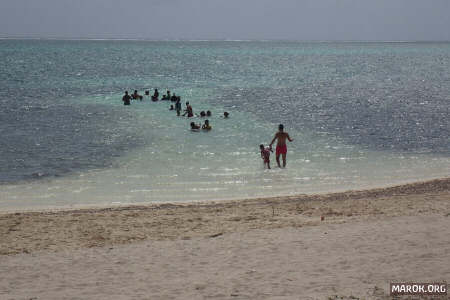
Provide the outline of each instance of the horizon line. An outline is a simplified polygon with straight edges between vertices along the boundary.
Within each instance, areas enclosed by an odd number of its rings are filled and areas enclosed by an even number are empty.
[[[425,42],[446,43],[450,42],[450,40],[377,40],[373,39],[365,40],[345,40],[333,39],[329,40],[313,39],[310,40],[306,39],[237,39],[219,39],[221,38],[213,39],[205,39],[201,38],[195,39],[173,38],[141,38],[107,37],[78,37],[36,36],[15,36],[1,35],[0,33],[0,40],[55,40],[78,41],[137,41],[170,42],[301,42],[324,43],[338,42],[347,43],[354,43],[358,42],[369,43],[418,43]]]

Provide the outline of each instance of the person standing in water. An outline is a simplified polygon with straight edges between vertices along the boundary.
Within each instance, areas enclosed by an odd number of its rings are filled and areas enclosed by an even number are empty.
[[[125,91],[125,95],[123,96],[122,100],[125,106],[126,105],[130,105],[131,96],[128,93],[128,91]]]
[[[185,112],[182,116],[188,115],[186,116],[188,117],[192,117],[194,116],[192,106],[188,103],[190,102],[186,102],[186,108]]]
[[[278,128],[279,130],[275,135],[273,139],[270,144],[270,149],[272,148],[272,144],[277,140],[276,153],[276,160],[279,168],[280,167],[281,168],[279,157],[282,155],[283,163],[283,168],[286,167],[286,159],[287,151],[286,138],[290,142],[294,141],[292,140],[287,132],[284,132],[284,127],[281,123]]]
[[[154,93],[152,97],[152,101],[158,101],[159,95],[158,89],[154,89]]]
[[[180,116],[181,108],[181,103],[179,98],[178,97],[175,105],[175,107],[177,114],[177,116]]]
[[[260,147],[261,159],[262,157],[265,166],[266,164],[269,170],[270,168],[270,152],[274,152],[270,149],[270,147],[265,148],[263,144],[261,144]]]

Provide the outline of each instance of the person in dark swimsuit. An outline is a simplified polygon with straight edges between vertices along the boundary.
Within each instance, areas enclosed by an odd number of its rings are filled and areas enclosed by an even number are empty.
[[[131,96],[128,93],[128,91],[125,91],[125,95],[123,96],[122,100],[124,103],[124,105],[130,105]]]

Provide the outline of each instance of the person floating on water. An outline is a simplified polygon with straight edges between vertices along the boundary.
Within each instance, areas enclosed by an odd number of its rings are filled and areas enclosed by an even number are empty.
[[[281,167],[279,159],[280,155],[282,155],[283,163],[283,168],[286,167],[286,159],[287,151],[286,138],[290,142],[294,141],[292,140],[287,132],[284,132],[284,127],[281,123],[278,128],[279,130],[275,135],[273,139],[270,144],[270,149],[272,149],[272,144],[273,144],[275,140],[277,140],[276,153],[276,159],[278,167],[282,168]]]
[[[229,117],[229,113],[228,112],[224,112],[223,116],[224,118],[228,118]]]
[[[212,128],[209,123],[209,120],[205,120],[204,125],[202,127],[203,130],[207,130],[208,131],[212,129]]]
[[[131,96],[128,93],[128,91],[125,91],[125,95],[123,96],[122,100],[124,103],[124,105],[130,105]]]
[[[205,117],[206,115],[205,111],[201,111],[200,113],[200,117]]]
[[[152,97],[152,101],[158,101],[159,93],[157,88],[156,90],[155,88],[154,93]]]
[[[209,109],[206,113],[206,116],[211,117],[211,112]]]
[[[273,152],[270,147],[264,147],[264,146],[262,143],[260,146],[261,156],[262,160],[263,158],[264,167],[266,164],[269,170],[270,168],[270,152]]]
[[[186,102],[186,109],[184,114],[183,115],[183,116],[187,115],[187,117],[192,117],[194,116],[192,106],[188,103],[190,102]]]
[[[197,131],[199,130],[201,126],[200,124],[196,124],[193,122],[190,123],[191,129],[193,131]]]
[[[181,110],[181,102],[179,98],[177,98],[177,100],[175,104],[175,108],[177,113],[177,116],[180,116]]]

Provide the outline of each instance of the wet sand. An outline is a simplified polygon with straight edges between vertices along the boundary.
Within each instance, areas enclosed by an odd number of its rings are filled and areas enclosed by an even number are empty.
[[[171,204],[14,213],[0,213],[0,299],[166,299],[390,299],[387,295],[388,283],[394,280],[428,282],[450,280],[450,178],[393,187],[340,193],[188,204]]]

